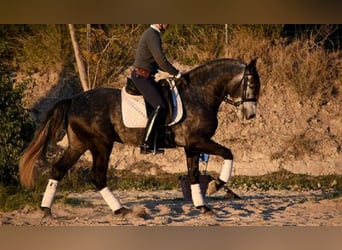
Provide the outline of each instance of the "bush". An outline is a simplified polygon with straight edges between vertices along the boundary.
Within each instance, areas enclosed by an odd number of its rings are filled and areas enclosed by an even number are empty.
[[[31,139],[33,134],[33,123],[31,122],[27,113],[22,106],[21,100],[24,88],[22,83],[15,87],[14,86],[14,82],[10,79],[9,74],[4,68],[0,66],[0,122],[1,126],[0,135],[0,184],[10,185],[17,182],[18,165],[18,161],[20,154],[26,145]]]
[[[74,58],[70,40],[70,36],[65,25],[31,25],[31,32],[20,36],[18,34],[15,38],[17,44],[17,50],[14,56],[14,61],[18,64],[19,71],[31,74],[39,72],[40,74],[49,73],[52,71],[60,70],[63,66],[63,70],[70,69],[74,62]]]

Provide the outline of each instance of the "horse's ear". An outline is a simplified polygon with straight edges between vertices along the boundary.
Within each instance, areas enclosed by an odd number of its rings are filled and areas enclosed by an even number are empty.
[[[257,59],[256,57],[255,59],[251,60],[249,64],[248,63],[247,67],[250,71],[254,71],[256,69],[256,65]]]
[[[255,68],[256,66],[257,58],[256,58],[252,60],[251,61],[248,66],[250,68]]]

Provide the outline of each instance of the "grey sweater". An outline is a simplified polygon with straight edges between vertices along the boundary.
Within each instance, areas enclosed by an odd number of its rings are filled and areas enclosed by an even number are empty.
[[[154,75],[158,69],[165,71],[172,75],[177,75],[178,71],[167,59],[163,51],[161,38],[159,32],[155,30],[150,26],[147,30],[145,30],[139,41],[134,63],[133,62],[133,66],[145,69],[151,71]]]

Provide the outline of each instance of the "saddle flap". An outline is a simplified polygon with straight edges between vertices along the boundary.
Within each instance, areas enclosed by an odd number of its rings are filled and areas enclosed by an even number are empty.
[[[128,93],[127,92],[125,87],[123,87],[121,91],[122,106],[122,114],[123,122],[126,127],[133,128],[142,128],[146,127],[148,119],[147,114],[146,106],[144,98],[140,95],[132,95]]]

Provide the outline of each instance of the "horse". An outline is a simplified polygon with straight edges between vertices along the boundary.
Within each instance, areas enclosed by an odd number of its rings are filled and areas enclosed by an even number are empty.
[[[90,176],[90,180],[114,214],[124,216],[133,212],[131,208],[124,206],[107,185],[107,173],[109,160],[114,143],[120,143],[138,147],[143,138],[144,128],[129,128],[123,124],[121,97],[121,89],[111,88],[96,88],[59,101],[49,110],[36,131],[33,139],[24,151],[19,161],[19,175],[22,186],[28,188],[34,185],[37,159],[46,159],[46,155],[51,145],[55,145],[60,138],[61,130],[66,132],[68,140],[68,146],[60,158],[52,164],[50,176],[40,206],[45,216],[51,216],[51,209],[56,193],[58,184],[83,153],[88,150],[91,152],[93,160]],[[187,171],[194,209],[199,209],[200,214],[214,213],[212,208],[206,204],[199,183],[200,172],[199,167],[199,158],[202,153],[223,157],[223,164],[219,176],[212,179],[208,185],[207,194],[215,193],[227,183],[231,175],[234,157],[230,149],[212,140],[218,126],[218,120],[217,116],[220,105],[224,102],[231,104],[238,110],[241,119],[251,119],[256,117],[256,109],[260,88],[260,80],[256,65],[257,59],[253,59],[247,64],[240,60],[229,58],[221,58],[206,62],[184,73],[180,79],[175,79],[174,83],[178,90],[184,111],[182,119],[165,130],[168,148],[179,147],[184,148],[186,159]]]

